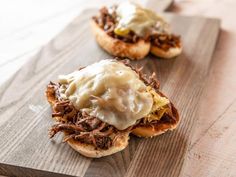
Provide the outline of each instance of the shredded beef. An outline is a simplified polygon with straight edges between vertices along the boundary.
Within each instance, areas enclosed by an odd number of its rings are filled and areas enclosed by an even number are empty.
[[[101,137],[97,136],[95,140],[96,140],[96,144],[99,148],[103,149],[107,149],[112,146],[112,141],[110,137],[108,137],[104,136],[106,137],[102,136]]]
[[[152,44],[153,45],[158,47],[159,48],[163,49],[164,51],[168,51],[169,49],[173,47],[177,47],[179,48],[181,47],[180,40],[180,36],[176,36],[172,34],[154,34],[150,36],[150,40]]]
[[[67,140],[73,139],[80,142],[88,144],[92,144],[97,149],[107,149],[112,146],[113,142],[116,138],[122,132],[131,130],[137,125],[142,125],[143,119],[137,121],[135,125],[131,126],[125,130],[122,131],[118,130],[113,126],[101,121],[101,120],[84,112],[77,110],[69,100],[64,99],[60,96],[59,89],[62,85],[50,82],[48,86],[50,88],[54,88],[52,93],[54,97],[55,95],[56,102],[54,103],[52,117],[56,118],[57,124],[53,125],[49,131],[50,138],[55,137],[53,136],[59,132],[65,132],[66,134],[64,141],[69,141]],[[159,83],[156,79],[154,73],[152,76],[148,77],[141,72],[141,68],[138,69],[130,65],[128,60],[122,60],[120,61],[133,70],[138,74],[140,79],[148,86],[148,85],[155,89],[158,93]],[[173,117],[166,114],[160,121],[168,122],[173,121]]]
[[[144,85],[150,86],[156,90],[157,91],[158,91],[160,84],[158,80],[156,78],[156,74],[153,72],[151,76],[147,77],[144,73],[143,75],[142,68],[142,67],[140,68],[136,68],[131,65],[130,66],[130,61],[128,60],[121,60],[122,63],[129,67],[138,74],[140,80],[141,80],[146,84]]]
[[[54,137],[54,135],[61,131],[66,132],[67,136],[65,137],[64,141],[68,141],[72,138],[81,142],[87,143],[88,144],[92,144],[97,148],[104,149],[108,149],[112,144],[112,140],[109,136],[113,133],[116,133],[117,131],[115,127],[111,126],[97,118],[89,115],[85,112],[82,112],[75,109],[68,100],[64,100],[66,101],[58,101],[54,106],[54,108],[53,117],[58,116],[62,118],[60,119],[56,119],[58,120],[57,124],[53,125],[49,132],[50,138]],[[76,112],[75,114],[71,115],[70,114],[70,112]],[[68,112],[65,111],[69,109],[72,111]],[[71,116],[67,116],[68,114]],[[66,120],[64,117],[66,116]]]
[[[125,36],[116,35],[114,31],[116,26],[116,21],[117,15],[116,17],[115,7],[113,7],[113,9],[112,13],[109,13],[108,9],[106,7],[102,7],[104,8],[100,9],[99,14],[98,16],[94,16],[93,19],[99,26],[101,28],[109,35],[114,38],[121,40],[128,43],[136,43],[140,38],[138,35],[137,35],[132,31],[131,31]],[[154,45],[164,50],[164,51],[168,51],[171,47],[181,47],[180,40],[180,36],[176,36],[172,34],[164,33],[158,34],[160,33],[151,33],[141,38],[147,41],[149,41]]]
[[[139,38],[135,33],[131,31],[125,36],[120,36],[115,34],[114,32],[116,25],[116,13],[114,9],[112,12],[113,13],[109,13],[107,8],[106,7],[102,7],[99,12],[99,16],[94,16],[93,19],[99,26],[101,28],[110,36],[117,39],[121,40],[128,43],[136,43],[139,39]],[[115,7],[114,8],[115,10]]]
[[[164,113],[164,114],[161,118],[160,120],[154,120],[150,122],[146,121],[145,119],[141,119],[138,125],[135,125],[135,127],[138,126],[142,126],[146,127],[147,125],[151,125],[151,126],[156,124],[160,124],[159,125],[163,123],[166,124],[166,123],[169,124],[175,124],[177,121],[174,116],[166,113]]]

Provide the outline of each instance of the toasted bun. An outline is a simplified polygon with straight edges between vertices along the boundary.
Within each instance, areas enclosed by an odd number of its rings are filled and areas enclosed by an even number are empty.
[[[46,96],[48,101],[52,107],[54,105],[57,99],[56,98],[54,89],[51,87],[47,86],[45,93]]]
[[[128,144],[129,136],[129,132],[125,133],[124,133],[117,137],[113,144],[110,148],[106,150],[100,149],[95,149],[95,147],[91,145],[83,143],[81,143],[78,141],[76,141],[73,139],[68,140],[67,143],[75,150],[81,154],[87,157],[95,158],[99,158],[101,157],[110,155],[120,151],[126,148]]]
[[[127,43],[122,41],[118,39],[113,38],[107,34],[106,33],[104,30],[102,30],[94,20],[91,20],[91,27],[96,39],[97,43],[106,51],[112,55],[119,57],[127,57],[131,59],[136,60],[142,59],[149,53],[150,49],[150,43],[145,41],[141,39],[136,43],[132,44],[133,43]]]
[[[176,121],[173,123],[166,123],[162,122],[150,125],[143,126],[139,126],[136,128],[132,130],[132,134],[133,134],[140,137],[151,137],[159,135],[164,133],[169,130],[174,130],[178,125],[180,119],[179,116],[178,112],[175,107],[171,103],[173,115],[175,117]]]
[[[45,93],[46,96],[48,101],[54,111],[54,104],[56,103],[57,99],[55,95],[55,92],[53,88],[48,86],[47,87]],[[59,116],[55,116],[52,118],[56,121],[62,120],[61,119],[61,117]]]
[[[94,149],[96,148],[92,145],[82,143],[73,139],[68,140],[67,143],[75,150],[81,154],[87,157],[98,158],[109,155],[113,154],[122,150],[128,145],[129,135],[130,132],[123,132],[125,133],[120,133],[113,141],[113,145],[108,149],[107,150],[99,149]],[[53,109],[53,106],[56,102],[57,100],[55,96],[54,89],[50,87],[47,87],[46,92],[46,96],[49,103],[50,103],[52,107]],[[57,120],[57,119],[59,120],[62,118],[58,116],[55,116],[54,119]],[[64,134],[66,135],[65,131]]]
[[[159,48],[156,46],[152,45],[150,51],[153,55],[160,57],[164,59],[167,59],[175,57],[179,55],[180,55],[180,54],[182,51],[182,47],[175,47],[171,48],[167,51],[162,50],[164,49]]]

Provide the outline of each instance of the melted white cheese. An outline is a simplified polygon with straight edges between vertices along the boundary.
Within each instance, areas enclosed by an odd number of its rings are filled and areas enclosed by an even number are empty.
[[[135,4],[128,1],[123,3],[122,3],[117,7],[116,11],[118,18],[118,24],[115,30],[121,34],[126,31],[129,30],[133,31],[134,32],[138,35],[141,36],[145,36],[145,34],[149,31],[151,27],[154,27],[157,23],[158,21],[161,22],[161,23],[165,21],[155,13],[136,4]]]
[[[153,103],[153,99],[151,94],[146,91],[146,85],[141,81],[136,73],[130,68],[121,63],[114,60],[103,60],[88,66],[80,71],[76,71],[72,73],[67,75],[63,75],[59,76],[59,81],[61,84],[68,85],[68,87],[65,91],[64,89],[60,90],[61,94],[70,100],[77,109],[83,110],[90,114],[90,115],[95,116],[107,123],[114,126],[118,129],[122,130],[127,128],[135,123],[139,119],[149,114],[152,108]]]

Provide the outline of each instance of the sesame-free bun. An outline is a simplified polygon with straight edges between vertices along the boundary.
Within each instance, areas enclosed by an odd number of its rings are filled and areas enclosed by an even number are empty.
[[[102,29],[99,26],[94,20],[91,20],[91,27],[94,34],[95,38],[97,42],[103,49],[109,53],[114,56],[121,57],[123,58],[126,57],[133,60],[137,60],[142,59],[149,53],[150,49],[150,42],[146,42],[145,40],[141,39],[139,39],[139,41],[135,43],[127,43],[121,40],[114,38],[110,36]]]
[[[101,149],[94,149],[96,148],[92,145],[87,144],[83,143],[80,142],[73,139],[68,140],[67,143],[75,150],[81,154],[87,157],[95,158],[99,158],[101,157],[110,155],[120,151],[126,148],[128,144],[129,136],[129,132],[127,132],[125,133],[119,134],[118,136],[113,142],[112,146],[108,149],[107,150]]]
[[[132,130],[132,134],[133,134],[140,137],[153,137],[164,133],[169,130],[174,130],[178,125],[180,119],[179,116],[178,112],[175,107],[171,103],[172,111],[173,115],[176,121],[170,122],[163,122],[161,121],[158,123],[146,125],[138,126],[134,129]]]
[[[180,54],[182,51],[182,46],[180,47],[173,47],[166,51],[156,46],[152,45],[151,46],[150,52],[154,55],[158,57],[160,57],[164,59],[174,58],[175,57],[179,55],[180,55]]]

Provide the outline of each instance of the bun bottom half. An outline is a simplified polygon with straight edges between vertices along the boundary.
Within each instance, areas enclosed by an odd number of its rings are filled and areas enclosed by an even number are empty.
[[[91,27],[94,34],[95,38],[97,42],[103,49],[109,53],[114,56],[125,58],[126,57],[133,60],[138,60],[142,59],[149,53],[150,49],[150,42],[146,42],[145,40],[141,39],[138,42],[134,43],[127,43],[121,40],[114,38],[110,36],[102,29],[99,26],[94,20],[91,20]]]
[[[167,51],[164,50],[160,48],[153,45],[152,44],[150,51],[152,54],[158,57],[160,57],[164,59],[168,59],[173,58],[179,55],[180,55],[180,54],[182,51],[182,47],[177,47],[171,48]]]
[[[92,158],[99,158],[101,157],[110,155],[118,152],[121,151],[127,147],[129,138],[129,132],[121,134],[116,138],[114,142],[113,140],[113,145],[107,149],[106,150],[102,149],[95,149],[95,147],[93,145],[82,143],[73,139],[68,140],[67,142],[74,150],[78,152],[84,156]]]
[[[171,122],[162,122],[162,121],[155,123],[152,124],[152,123],[146,125],[142,125],[138,126],[134,129],[132,130],[132,134],[133,134],[139,137],[144,137],[149,138],[147,137],[152,137],[163,134],[164,133],[169,130],[173,130],[177,127],[180,120],[178,112],[175,107],[171,103],[172,108],[172,112],[174,117],[175,117],[175,121]]]

